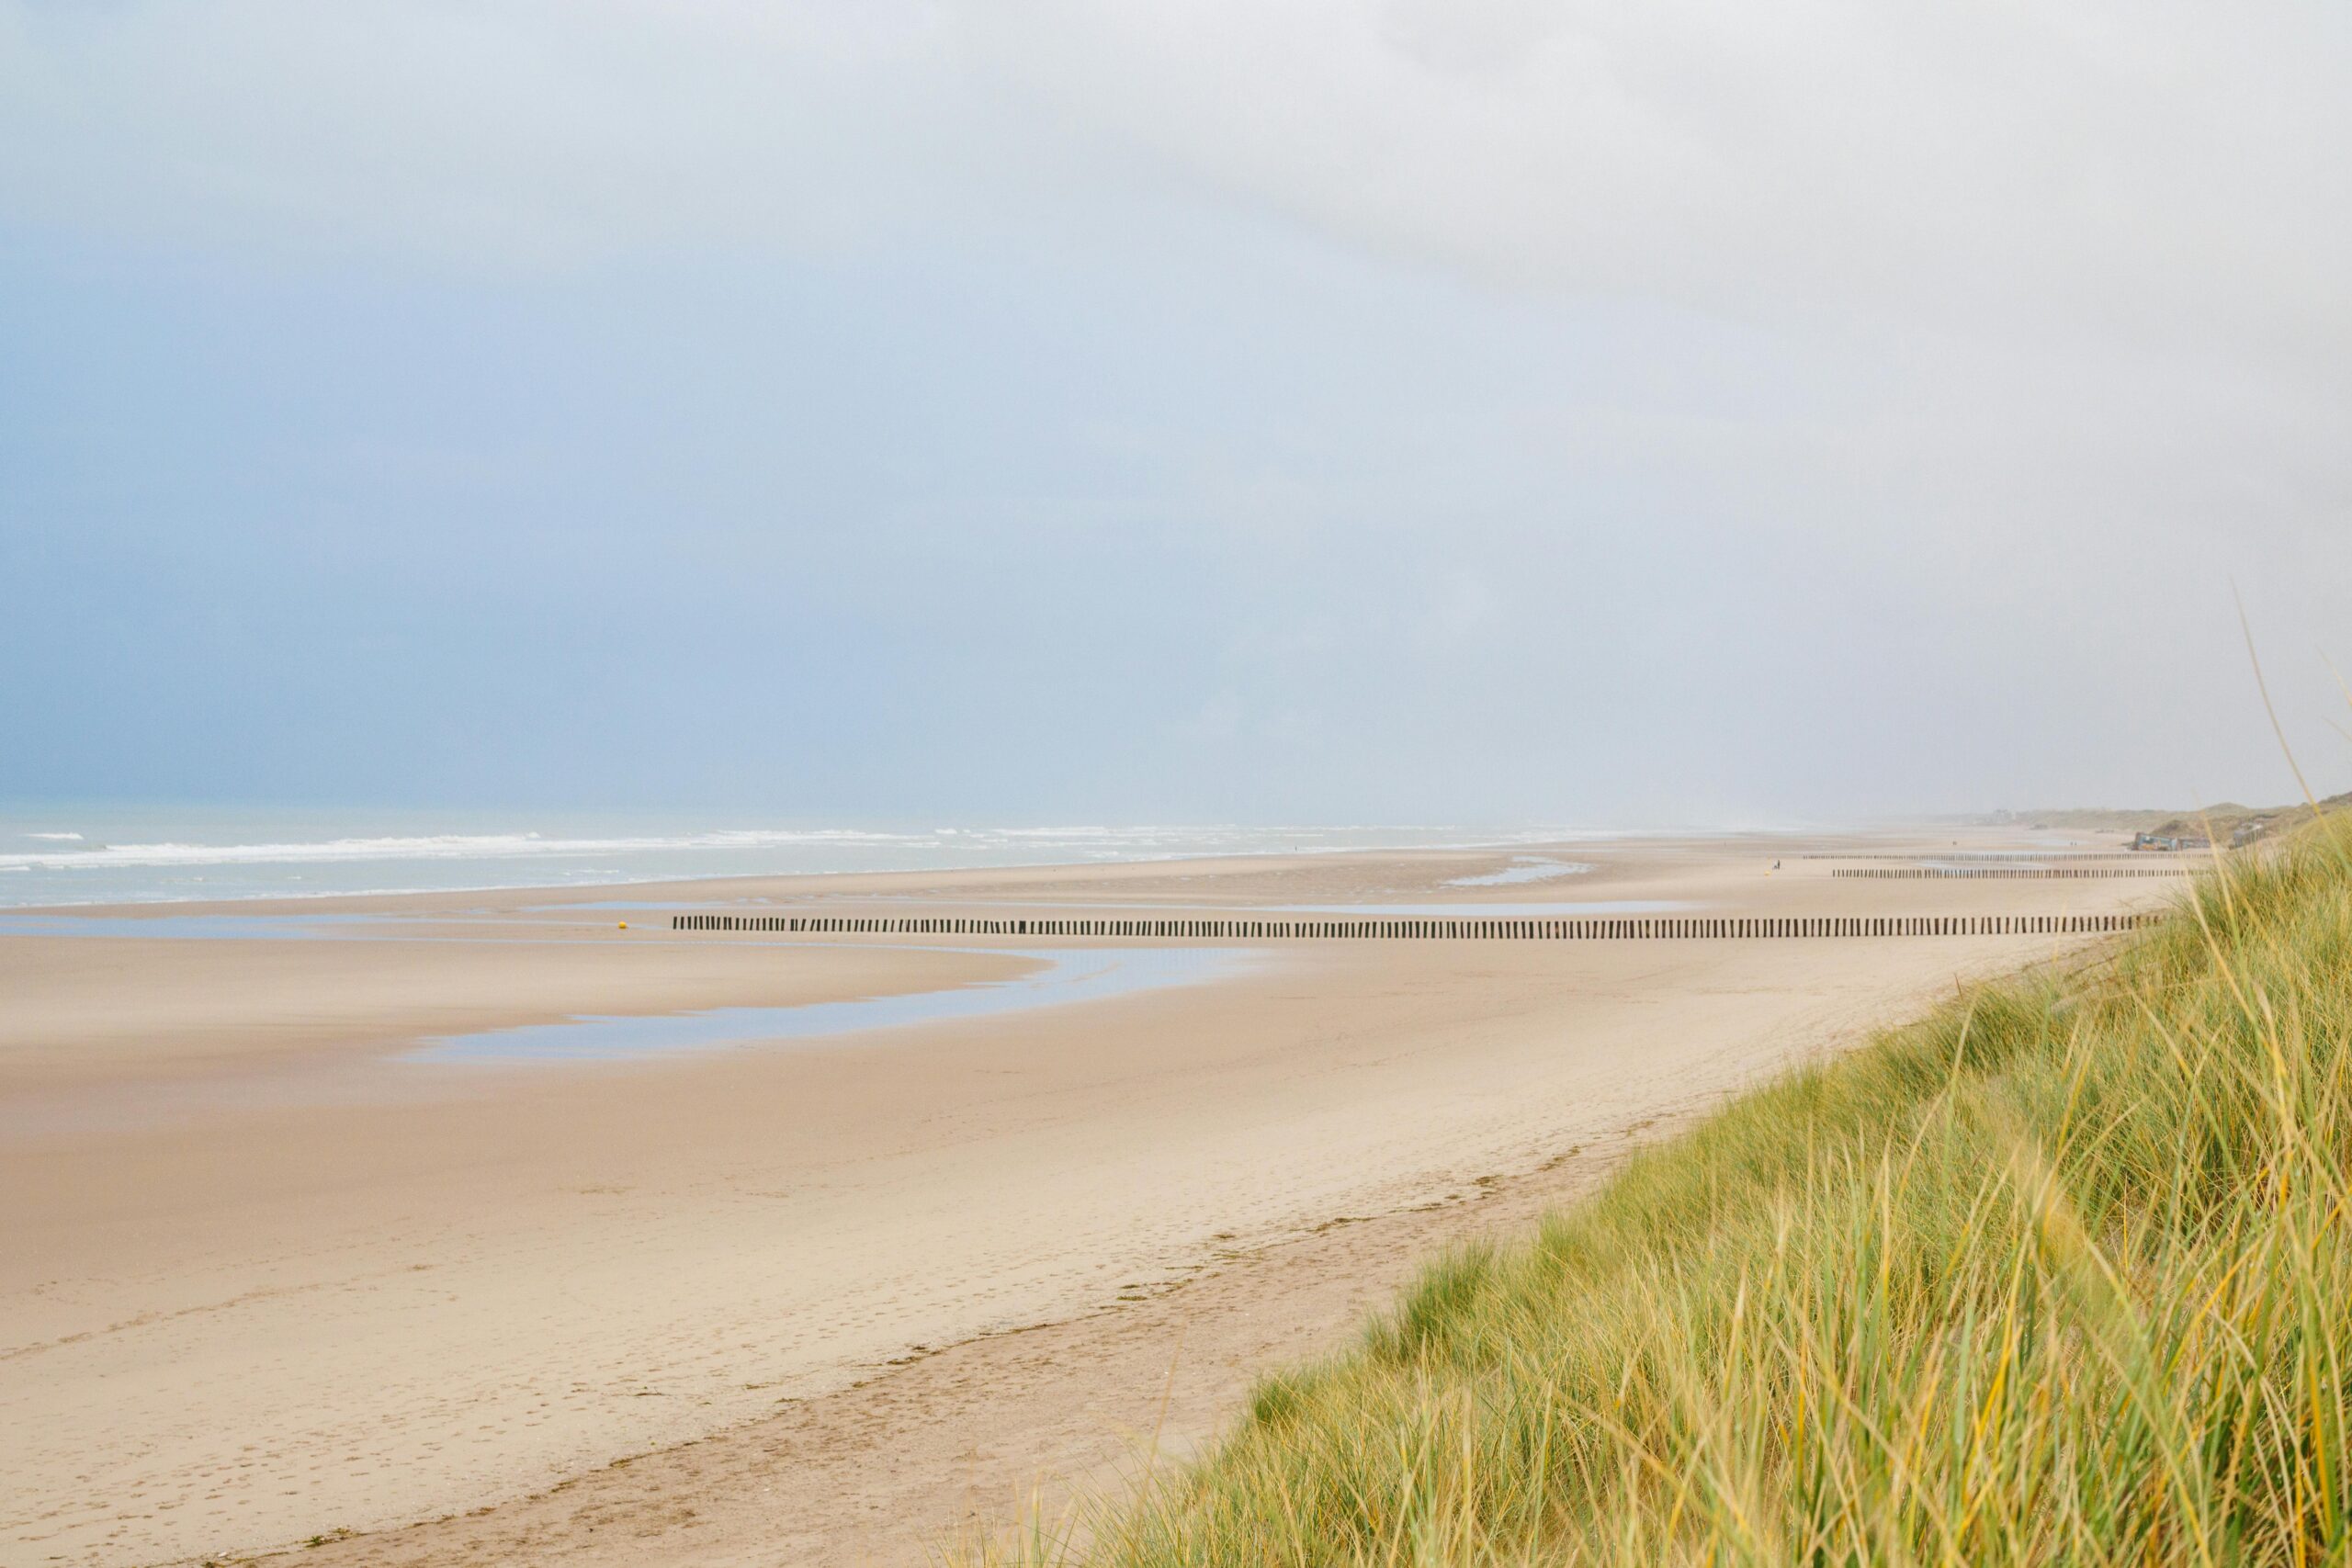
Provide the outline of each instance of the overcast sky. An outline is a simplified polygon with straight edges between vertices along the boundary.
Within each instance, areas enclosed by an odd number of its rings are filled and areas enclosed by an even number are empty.
[[[2352,785],[2352,719],[2326,660],[2352,665],[2352,10],[2338,5],[1527,4],[1490,0],[752,4],[743,0],[0,0],[0,797],[709,807],[775,818],[1659,823],[2291,795],[2240,642],[2234,581],[2312,782]]]

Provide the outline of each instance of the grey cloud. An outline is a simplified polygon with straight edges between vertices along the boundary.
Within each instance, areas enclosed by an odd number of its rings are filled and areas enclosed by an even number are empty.
[[[1477,0],[1448,5],[1224,4],[1136,9],[1037,1],[982,29],[993,63],[1011,76],[1211,184],[1238,189],[1357,239],[1463,265],[1507,284],[1676,297],[1747,315],[1761,308],[1836,317],[1886,310],[2009,332],[2078,333],[2090,326],[2191,346],[2237,335],[2336,376],[2352,310],[2335,280],[2352,231],[2352,98],[2339,90],[2352,59],[2352,17],[2335,8],[2120,5],[1895,6],[1819,0],[1756,6],[1702,0],[1639,6]]]

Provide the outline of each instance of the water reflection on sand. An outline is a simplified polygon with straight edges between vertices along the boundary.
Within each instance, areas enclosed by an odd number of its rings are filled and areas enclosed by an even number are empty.
[[[961,1021],[1207,981],[1238,972],[1261,955],[1247,950],[1210,948],[969,949],[1039,961],[1043,967],[1022,976],[888,996],[777,1007],[737,1007],[679,1014],[589,1017],[439,1038],[406,1056],[417,1062],[498,1064],[629,1060],[684,1051],[707,1051],[949,1021]]]

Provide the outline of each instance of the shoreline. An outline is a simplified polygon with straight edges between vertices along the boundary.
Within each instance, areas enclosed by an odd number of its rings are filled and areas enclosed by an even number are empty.
[[[1693,842],[1834,831],[1804,828],[1618,829],[1547,828],[1527,830],[1547,836],[1444,840],[1408,845],[1352,844],[1141,853],[1087,860],[1060,859],[711,874],[693,872],[552,884],[500,882],[439,885],[424,887],[259,892],[227,896],[78,900],[46,904],[0,904],[0,913],[62,912],[96,908],[130,909],[161,907],[345,898],[433,897],[531,891],[561,892],[618,887],[799,879],[1092,870],[1131,865],[1157,866],[1186,862],[1368,854],[1453,853],[1572,848],[1581,844],[1653,840]],[[347,860],[223,861],[156,863],[306,864],[358,863],[362,856]],[[1315,832],[1410,832],[1418,829],[1328,827],[1296,830]],[[1281,833],[1288,829],[1210,828],[1193,830]],[[73,862],[70,854],[60,863],[0,869],[58,870]]]
[[[665,876],[592,883],[455,885],[435,887],[256,893],[219,897],[167,897],[0,906],[0,918],[254,912],[254,906],[280,903],[306,907],[336,899],[372,906],[399,901],[438,900],[459,897],[502,899],[528,895],[555,896],[549,907],[577,906],[589,900],[563,898],[566,894],[595,895],[618,889],[722,888],[755,884],[765,887],[810,882],[821,885],[805,891],[816,895],[844,883],[912,878],[932,886],[947,878],[1113,874],[1126,870],[1158,872],[1178,867],[1252,871],[1286,860],[1472,855],[1664,844],[1717,846],[1784,837],[1812,843],[1825,839],[1868,837],[1863,829],[1815,833],[1805,829],[1757,829],[1684,833],[1674,829],[1596,830],[1606,838],[1483,840],[1396,848],[1358,847],[1304,848],[1279,852],[1219,852],[1094,861],[1058,860],[1001,864]],[[685,907],[701,908],[718,900],[701,898]],[[1461,892],[1462,886],[1447,884],[1437,890]],[[1462,901],[1478,903],[1473,888]]]

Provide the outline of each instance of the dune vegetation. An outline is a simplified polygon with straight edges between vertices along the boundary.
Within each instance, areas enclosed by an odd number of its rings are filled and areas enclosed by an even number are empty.
[[[1514,1246],[1466,1249],[1433,1264],[1348,1353],[1262,1381],[1245,1419],[1196,1463],[1153,1476],[1133,1495],[985,1552],[995,1561],[1149,1568],[1169,1564],[1838,1563],[2313,1563],[2352,1561],[2352,1247],[2346,1232],[2352,1134],[2352,835],[2334,818],[2199,878],[2172,919],[2062,965],[1966,990],[1928,1017],[1737,1100],[1690,1133],[1634,1158],[1596,1195]]]

